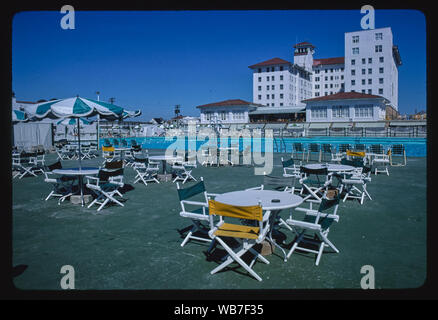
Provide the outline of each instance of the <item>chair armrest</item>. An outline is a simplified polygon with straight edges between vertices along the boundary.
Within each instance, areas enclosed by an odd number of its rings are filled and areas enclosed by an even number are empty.
[[[245,191],[250,190],[263,190],[263,186],[257,186],[259,187],[254,187],[245,189]]]
[[[99,180],[101,180],[97,177],[89,176],[85,176],[85,177],[87,180],[87,184],[94,184],[89,182],[92,182],[89,180],[94,180],[95,182],[96,187],[99,183]]]
[[[208,207],[208,203],[201,202],[195,201],[186,200],[182,200],[181,203],[192,205],[197,205],[205,207]]]
[[[215,197],[221,194],[216,193],[207,193],[207,196],[213,196]]]

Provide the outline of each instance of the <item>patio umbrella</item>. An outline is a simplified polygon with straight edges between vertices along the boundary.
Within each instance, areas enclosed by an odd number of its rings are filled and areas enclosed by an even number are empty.
[[[29,120],[29,119],[26,112],[17,109],[13,109],[12,112],[12,123],[14,124],[20,122],[25,122]]]
[[[71,125],[76,125],[77,123],[76,119],[72,118],[65,118],[55,123],[58,125],[66,125],[64,126]],[[82,125],[91,125],[93,121],[88,121],[88,120],[83,118],[79,118],[79,121],[82,128]]]

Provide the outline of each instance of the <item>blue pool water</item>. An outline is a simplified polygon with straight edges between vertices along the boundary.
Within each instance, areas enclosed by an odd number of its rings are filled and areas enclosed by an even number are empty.
[[[247,138],[233,139],[229,138],[220,142],[221,145],[238,144],[241,151],[250,144],[254,150],[264,152],[266,147],[269,149],[271,144],[274,152],[292,152],[293,143],[302,143],[306,149],[310,143],[327,144],[331,144],[333,148],[337,148],[341,144],[350,144],[353,148],[355,144],[363,144],[368,147],[373,144],[382,144],[385,150],[396,144],[400,144],[404,145],[407,157],[425,157],[427,154],[427,138],[406,138],[384,137],[380,138],[368,137],[325,137],[297,138],[285,138],[281,139],[277,137],[273,139],[257,138]],[[195,140],[191,138],[167,139],[164,137],[133,137],[124,139],[130,144],[133,139],[145,149],[166,149],[170,147],[177,149],[192,149],[196,147],[196,151],[203,145],[209,143],[208,138]],[[101,139],[100,144],[103,145],[105,139]],[[111,144],[114,139],[109,137]]]

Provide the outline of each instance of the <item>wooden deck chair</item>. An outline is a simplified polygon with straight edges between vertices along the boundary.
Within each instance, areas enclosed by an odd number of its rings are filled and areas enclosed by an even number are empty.
[[[390,165],[393,166],[406,166],[407,162],[406,152],[404,146],[401,144],[394,144],[396,145],[392,145],[390,150],[389,151]]]
[[[144,183],[146,187],[148,182],[153,182],[160,183],[157,177],[159,169],[158,165],[154,164],[151,165],[150,161],[146,158],[138,158],[134,157],[134,162],[132,167],[136,173],[136,175],[134,178],[134,184],[140,181]]]
[[[300,175],[300,167],[302,164],[302,162],[300,162],[300,166],[297,166],[292,158],[285,160],[284,159],[282,156],[281,159],[283,170],[283,176],[286,177],[292,176],[299,177]]]
[[[209,200],[209,205],[210,227],[209,235],[211,239],[216,241],[226,250],[229,255],[227,259],[221,264],[209,273],[213,274],[223,269],[232,263],[237,262],[257,280],[262,281],[262,279],[252,268],[257,258],[268,265],[269,261],[253,248],[253,246],[262,242],[265,238],[269,227],[269,223],[263,224],[263,219],[262,208],[260,204],[255,206],[233,206],[221,203],[214,200]],[[225,242],[223,238],[232,238],[238,242],[240,246],[234,249]],[[241,258],[248,251],[254,255],[254,257],[249,265]],[[248,221],[254,221],[259,226],[252,226],[246,225]],[[219,217],[219,222],[215,224],[213,217]],[[241,222],[245,220],[245,225],[236,223]],[[229,218],[233,223],[224,221]]]
[[[336,253],[340,252],[328,238],[328,236],[332,223],[340,221],[337,213],[339,204],[340,194],[329,200],[325,194],[317,210],[302,208],[295,208],[296,211],[302,211],[306,214],[303,219],[295,219],[292,215],[285,221],[292,228],[296,235],[293,245],[287,255],[287,260],[297,250],[313,253],[317,254],[315,265],[318,266],[323,252],[326,247],[331,247]],[[318,249],[315,250],[308,247],[300,246],[301,243],[308,243],[312,245],[316,245]],[[328,213],[329,210],[332,213]]]
[[[191,239],[207,242],[211,242],[211,240],[208,236],[208,223],[209,219],[208,210],[208,197],[216,196],[216,194],[207,193],[203,179],[203,177],[201,177],[199,182],[189,187],[182,189],[177,181],[177,184],[176,182],[178,195],[181,207],[180,217],[189,218],[192,222],[193,226],[184,239],[181,244],[181,248]],[[194,235],[197,231],[204,233],[205,237],[199,237]],[[202,197],[202,201],[195,201],[192,199],[196,196]],[[207,227],[202,223],[207,223]]]
[[[310,143],[309,146],[307,154],[307,161],[308,163],[309,159],[312,154],[317,154],[318,158],[318,162],[321,162],[321,149],[319,144],[315,143]]]
[[[75,176],[56,176],[52,171],[56,169],[62,169],[62,165],[59,160],[51,165],[46,166],[46,170],[44,170],[45,182],[53,185],[53,189],[45,199],[45,201],[49,200],[52,197],[59,197],[58,205],[70,196],[74,194],[78,186],[74,183],[79,179]]]
[[[304,161],[306,151],[302,143],[293,143],[293,148],[292,157],[293,159],[295,155],[295,159],[297,159],[299,154],[303,155],[301,161]]]
[[[302,199],[306,201],[321,203],[322,195],[327,191],[328,187],[332,182],[331,176],[332,174],[328,172],[327,168],[317,169],[311,169],[301,166],[300,169],[301,177],[299,181],[302,187],[300,194],[304,194],[304,190],[309,194]]]
[[[89,208],[95,204],[100,205],[96,211],[100,211],[104,206],[110,202],[115,203],[123,207],[125,205],[115,198],[116,193],[119,197],[123,197],[119,190],[120,188],[124,186],[123,179],[123,168],[120,169],[112,170],[100,169],[97,177],[90,176],[86,176],[87,182],[86,187],[90,189],[95,193],[96,197],[90,204],[88,207]]]

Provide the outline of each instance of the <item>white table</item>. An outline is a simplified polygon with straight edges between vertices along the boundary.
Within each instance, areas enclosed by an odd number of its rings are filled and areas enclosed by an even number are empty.
[[[272,238],[272,233],[276,218],[281,210],[297,207],[303,202],[303,198],[297,195],[292,194],[288,192],[275,191],[271,190],[243,190],[241,191],[237,191],[221,194],[215,197],[215,201],[230,205],[239,206],[252,206],[260,204],[265,213],[270,212],[269,218],[270,222],[270,230],[268,240],[270,242],[279,248],[284,253],[284,261],[286,261],[286,253],[283,248],[278,245]],[[279,200],[279,202],[272,202],[272,200]],[[264,223],[266,219],[264,214]]]
[[[84,205],[83,192],[83,176],[92,175],[97,175],[99,171],[99,169],[98,168],[90,167],[84,167],[80,168],[74,168],[56,169],[52,171],[53,173],[61,175],[72,176],[78,176],[79,180],[79,185],[81,197],[81,203],[83,207]]]
[[[176,156],[164,155],[158,155],[156,156],[152,156],[148,157],[149,160],[158,161],[162,161],[162,172],[163,174],[167,174],[166,162],[170,161],[174,162],[179,161],[183,161],[181,157]]]
[[[329,164],[321,163],[315,163],[313,164],[308,164],[304,166],[305,168],[313,170],[317,169],[321,169],[328,168],[326,169],[330,172],[345,172],[352,171],[356,168],[355,167],[348,165],[339,164],[327,163]]]

